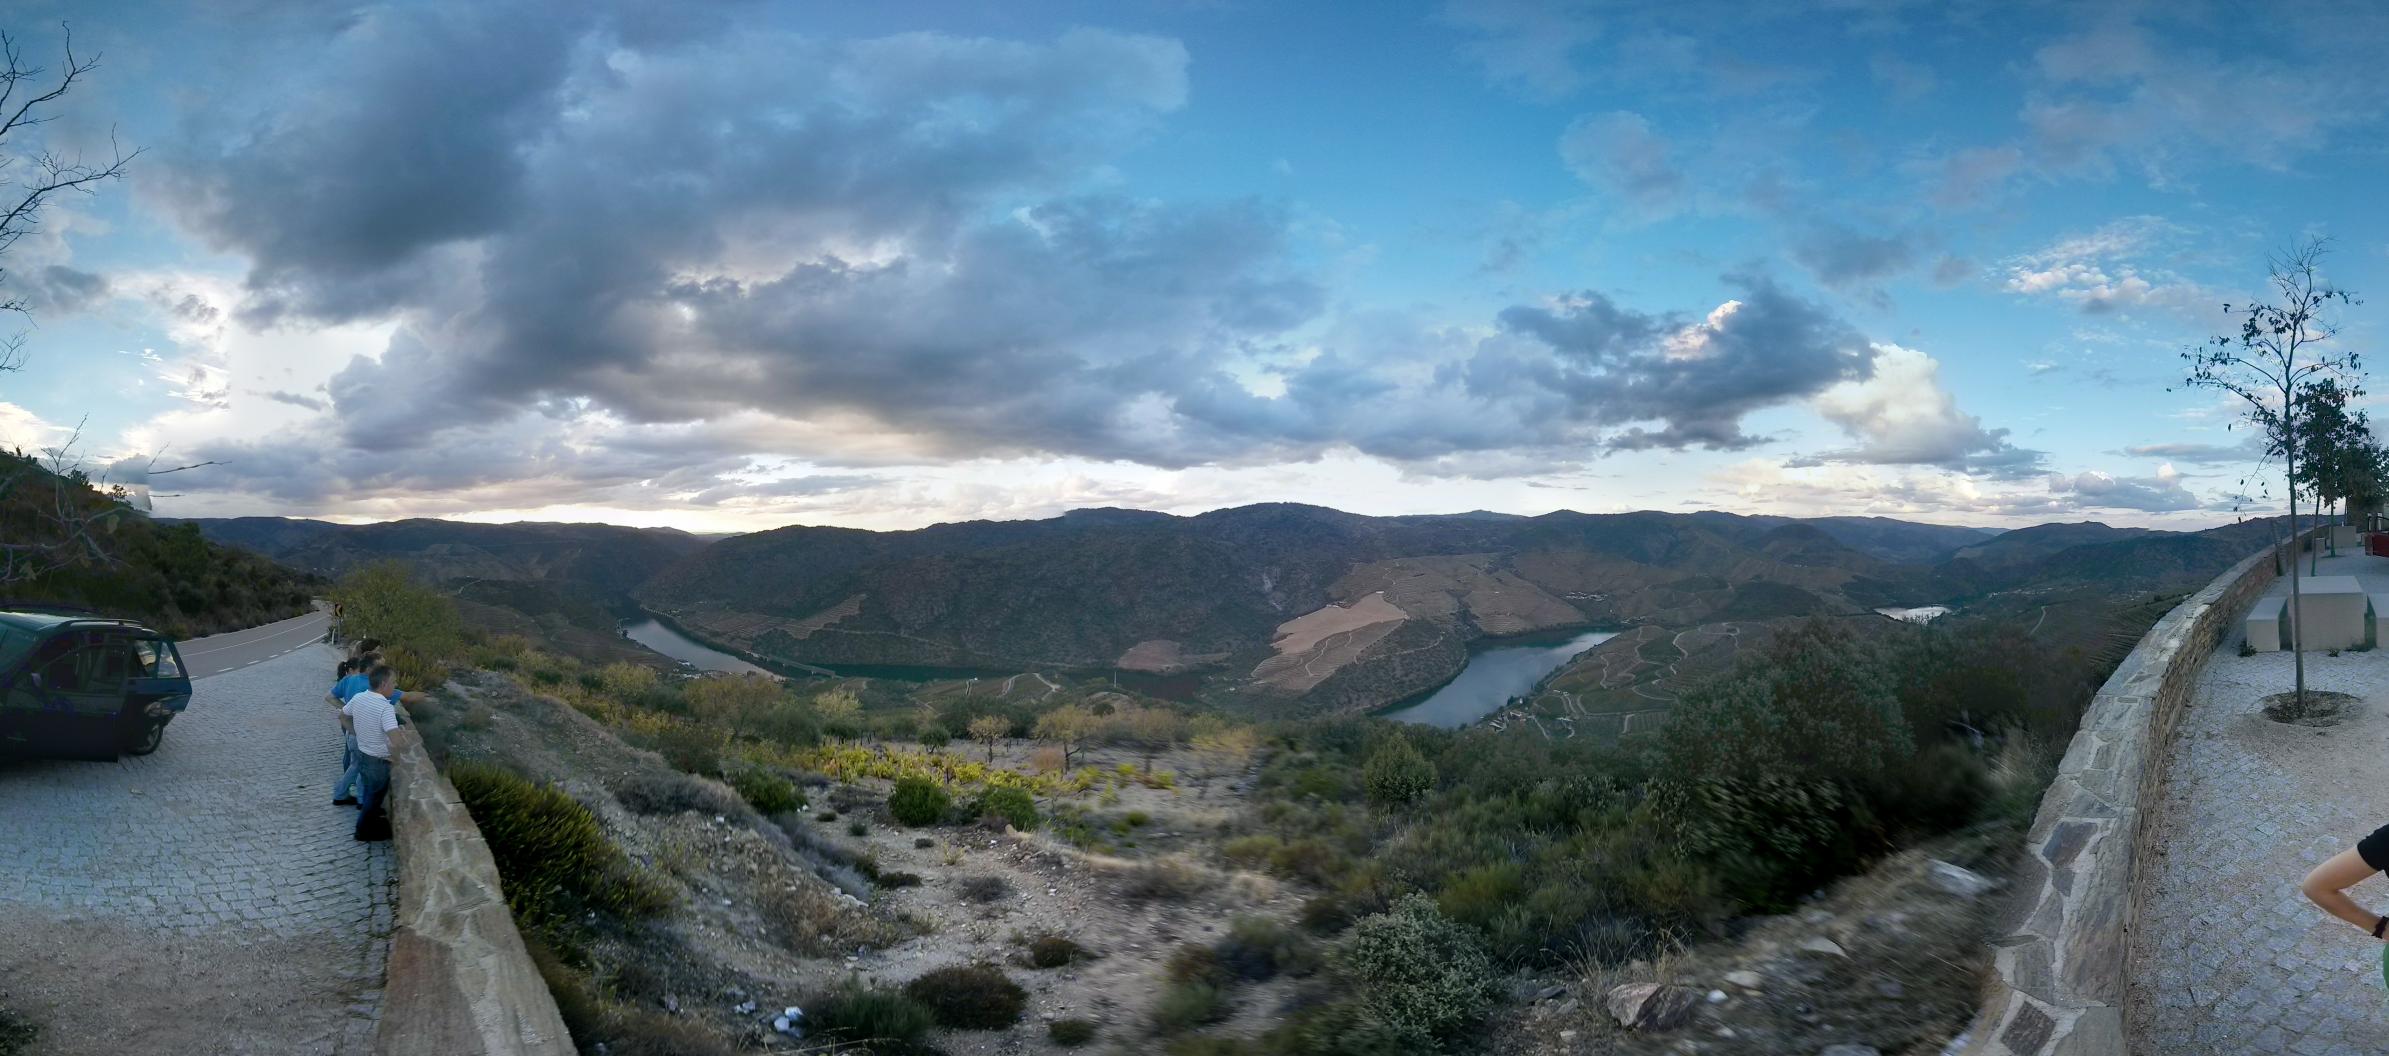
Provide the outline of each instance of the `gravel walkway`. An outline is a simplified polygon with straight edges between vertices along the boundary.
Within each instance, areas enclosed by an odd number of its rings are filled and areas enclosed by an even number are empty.
[[[0,762],[0,1002],[41,1027],[35,1056],[172,1053],[364,1054],[377,1019],[394,893],[389,845],[353,842],[354,810],[329,805],[341,742],[323,694],[338,653],[317,644],[196,681],[192,707],[171,725],[157,754],[107,763],[48,761]]]
[[[2169,754],[2171,781],[2162,806],[2149,895],[2133,951],[2134,1036],[2154,1042],[2145,1051],[2163,1054],[2295,1053],[2304,1056],[2375,1053],[2389,1049],[2389,999],[2381,979],[2380,944],[2313,907],[2297,890],[2310,867],[2389,821],[2389,650],[2307,656],[2308,688],[2352,693],[2364,703],[2339,725],[2322,730],[2270,722],[2257,711],[2260,699],[2293,686],[2292,657],[2287,652],[2238,657],[2236,632],[2211,659]],[[2321,575],[2357,575],[2369,592],[2389,592],[2389,559],[2356,556],[2324,559]],[[2389,885],[2377,877],[2353,891],[2359,902],[2389,912]]]

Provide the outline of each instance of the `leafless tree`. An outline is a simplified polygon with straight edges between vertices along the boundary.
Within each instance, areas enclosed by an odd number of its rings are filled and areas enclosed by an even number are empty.
[[[138,151],[126,153],[110,134],[110,154],[103,163],[38,143],[29,150],[18,149],[36,128],[56,119],[56,105],[99,65],[99,56],[81,57],[74,50],[71,31],[64,34],[62,63],[54,69],[27,64],[18,40],[0,31],[0,211],[0,291],[0,311],[30,321],[32,303],[7,291],[6,257],[19,241],[39,227],[48,206],[61,195],[94,193],[100,184],[122,178]],[[0,585],[26,581],[62,566],[107,560],[105,538],[125,509],[122,487],[99,491],[75,463],[73,452],[80,438],[80,425],[64,442],[35,454],[0,451]],[[17,371],[25,366],[27,334],[21,331],[0,340],[0,375]]]
[[[2332,306],[2359,304],[2353,294],[2330,285],[2319,273],[2328,242],[2315,238],[2292,247],[2268,261],[2272,299],[2223,308],[2240,322],[2238,333],[2212,337],[2207,343],[2184,351],[2187,387],[2222,390],[2242,400],[2242,419],[2261,430],[2267,451],[2282,456],[2291,538],[2297,538],[2297,507],[2302,414],[2318,381],[2357,377],[2362,369],[2359,355],[2329,344],[2338,330]],[[2296,698],[2302,702],[2305,689],[2301,625],[2292,632]],[[2294,555],[2289,564],[2293,623],[2302,612],[2299,564]]]

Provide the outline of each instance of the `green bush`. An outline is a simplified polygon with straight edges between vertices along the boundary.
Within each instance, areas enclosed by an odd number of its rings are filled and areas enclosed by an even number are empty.
[[[1029,832],[1038,828],[1040,819],[1032,795],[1024,789],[1010,786],[987,788],[973,801],[970,812],[972,817],[981,818],[994,817],[1002,819],[1015,830]]]
[[[1378,802],[1396,805],[1408,803],[1424,795],[1435,786],[1436,770],[1400,732],[1389,733],[1364,766],[1363,781],[1370,797]]]
[[[637,772],[619,777],[608,784],[609,791],[624,808],[643,815],[665,815],[689,812],[708,814],[727,814],[735,811],[735,802],[717,788],[678,772],[659,773]]]
[[[868,836],[868,827],[862,820],[853,820],[848,823],[846,830],[849,836],[860,838]]]
[[[926,778],[906,777],[897,781],[888,801],[889,812],[899,823],[914,827],[932,825],[943,821],[952,805],[951,799],[944,789]]]
[[[1316,956],[1308,940],[1275,919],[1256,916],[1240,916],[1231,922],[1228,932],[1212,948],[1215,962],[1228,974],[1245,981],[1264,981],[1282,973],[1298,975],[1307,974],[1316,967]]]
[[[675,768],[688,773],[716,777],[721,771],[720,751],[722,744],[720,734],[694,726],[675,723],[648,737],[648,746],[661,755]]]
[[[939,1025],[954,1029],[998,1030],[1017,1022],[1027,1003],[1027,993],[991,964],[950,965],[929,971],[906,985],[903,993],[929,1009]]]
[[[1173,983],[1156,998],[1151,1014],[1154,1029],[1163,1035],[1176,1034],[1225,1019],[1233,1007],[1223,988],[1204,982]]]
[[[806,801],[793,782],[778,774],[758,767],[742,770],[732,775],[730,783],[747,803],[768,818],[801,810],[806,806]]]
[[[28,1050],[37,1034],[36,1028],[3,1009],[0,1009],[0,1056],[10,1056]],[[1092,1038],[1091,1025],[1086,1037]],[[1063,1042],[1067,1044],[1077,1044],[1080,1042]]]
[[[957,893],[965,900],[984,904],[991,903],[1010,897],[1013,893],[1013,886],[1003,877],[990,874],[964,876],[956,882]]]
[[[889,1047],[917,1045],[937,1021],[931,1009],[901,992],[852,985],[806,1004],[805,1026],[810,1034],[836,1041],[853,1042],[876,1042]]]
[[[1032,940],[1028,945],[1026,960],[1031,967],[1042,969],[1060,968],[1083,960],[1091,959],[1092,955],[1081,945],[1064,936],[1047,934]]]
[[[480,830],[494,858],[510,908],[525,927],[553,934],[570,934],[583,926],[586,915],[594,913],[620,920],[652,916],[670,906],[670,895],[653,879],[636,869],[608,838],[591,811],[556,787],[534,783],[491,764],[467,762],[453,765],[446,774]]]
[[[1053,1020],[1048,1026],[1049,1037],[1055,1044],[1067,1047],[1076,1047],[1089,1043],[1097,1036],[1098,1030],[1097,1024],[1090,1020],[1074,1018]]]
[[[1481,1016],[1495,998],[1500,982],[1475,932],[1444,917],[1431,899],[1415,894],[1400,899],[1389,911],[1361,919],[1336,951],[1336,967],[1357,984],[1356,991],[1376,1017],[1401,1030],[1447,1040]]]

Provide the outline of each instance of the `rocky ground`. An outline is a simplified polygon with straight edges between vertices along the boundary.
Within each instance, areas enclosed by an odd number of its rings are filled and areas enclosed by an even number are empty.
[[[851,981],[896,986],[935,967],[976,962],[996,963],[1031,996],[1021,1024],[1003,1032],[941,1032],[935,1043],[947,1053],[1057,1053],[1044,1028],[1053,1019],[1084,1018],[1100,1023],[1099,1043],[1148,1044],[1146,1009],[1164,984],[1160,968],[1179,943],[1213,941],[1236,915],[1292,916],[1300,901],[1266,878],[1200,866],[1179,849],[1202,846],[1241,801],[1231,781],[1173,792],[1130,785],[1107,804],[1085,795],[1094,824],[1137,814],[1144,823],[1124,832],[1102,828],[1122,857],[1084,852],[1046,833],[1021,834],[981,825],[905,828],[886,816],[884,781],[813,787],[807,810],[767,820],[718,783],[698,782],[712,797],[677,812],[624,806],[630,786],[689,780],[579,712],[493,676],[482,676],[417,717],[449,758],[491,760],[561,787],[593,809],[630,856],[673,881],[682,905],[645,934],[605,941],[594,953],[600,982],[616,995],[662,1008],[741,1044],[770,1048],[791,1043],[771,1028],[774,1014]],[[1035,970],[1025,964],[1025,943],[1047,934],[1070,938],[1094,956],[1061,968]],[[1283,997],[1267,983],[1247,989],[1227,1030],[1263,1030]],[[1025,765],[1033,744],[1001,745],[996,763]],[[871,860],[882,883],[871,883],[842,863]],[[1192,766],[1195,760],[1163,756],[1157,767]],[[1168,883],[1150,883],[1156,869],[1166,871]]]

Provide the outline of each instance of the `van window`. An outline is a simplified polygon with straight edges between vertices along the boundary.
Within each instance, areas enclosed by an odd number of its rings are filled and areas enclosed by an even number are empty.
[[[180,677],[182,673],[174,652],[164,641],[144,638],[135,640],[136,673],[150,677]]]

